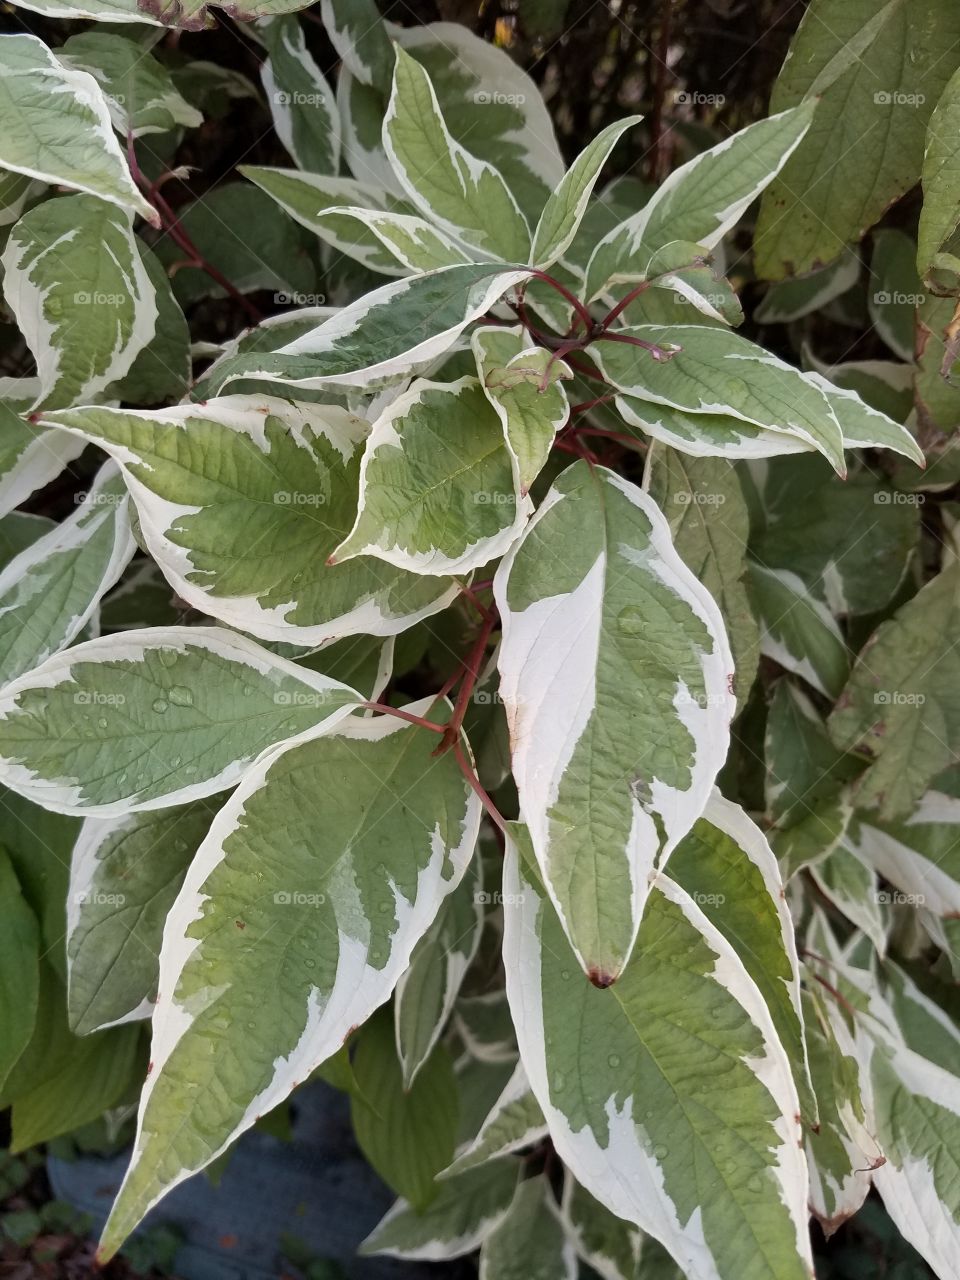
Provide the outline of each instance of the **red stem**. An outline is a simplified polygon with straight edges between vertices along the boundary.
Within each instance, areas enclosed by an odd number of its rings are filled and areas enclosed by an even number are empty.
[[[507,828],[505,820],[475,774],[463,750],[458,736],[452,743],[454,754],[466,780],[477,795],[489,815],[500,831],[506,833]]]
[[[359,705],[365,708],[381,713],[390,715],[408,722],[422,728],[441,734],[445,733],[447,726],[439,724],[429,720],[379,702],[363,701]]]
[[[565,286],[559,281],[545,272],[535,270],[531,272],[533,278],[538,279],[552,287],[557,292],[569,303],[584,326],[585,330],[588,335],[592,332],[595,322],[586,306]]]

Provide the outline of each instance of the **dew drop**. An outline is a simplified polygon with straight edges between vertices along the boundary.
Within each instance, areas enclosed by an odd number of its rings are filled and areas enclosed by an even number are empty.
[[[308,958],[303,961],[304,966],[308,969],[312,969],[316,967],[316,962],[312,959]]]
[[[561,1072],[556,1072],[551,1083],[551,1090],[556,1093],[563,1091],[566,1082],[565,1077]]]
[[[617,629],[622,635],[635,636],[643,634],[645,622],[643,612],[639,606],[628,605],[617,614]]]
[[[561,972],[561,977],[563,981],[569,981],[571,977],[571,971],[568,969],[563,969]]]
[[[663,1160],[669,1153],[669,1148],[663,1144],[654,1145],[653,1152],[654,1157],[659,1160]]]
[[[607,1060],[608,1064],[611,1068],[616,1068],[620,1066],[621,1060],[620,1056],[614,1053],[609,1055]]]
[[[244,685],[242,690],[243,696],[248,697],[252,696],[255,691],[253,687],[249,685]]]
[[[194,701],[194,696],[192,691],[185,686],[178,685],[171,688],[168,695],[170,702],[179,707],[189,707],[193,705]]]
[[[161,648],[159,652],[160,661],[165,667],[169,668],[175,665],[179,655],[176,650],[168,648]]]
[[[104,717],[100,717],[97,722],[100,729],[105,729],[108,727],[108,720]]]
[[[753,1194],[759,1194],[762,1189],[762,1184],[761,1179],[757,1176],[753,1176],[748,1180],[747,1189]]]
[[[168,708],[168,702],[163,698],[158,698],[153,701],[152,706],[153,711],[159,714],[164,713]]]

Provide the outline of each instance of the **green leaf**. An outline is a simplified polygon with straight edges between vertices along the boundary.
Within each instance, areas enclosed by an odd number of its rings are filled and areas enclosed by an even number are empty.
[[[625,426],[628,433],[640,439],[649,436],[693,458],[762,458],[808,452],[815,447],[799,437],[777,429],[762,428],[725,413],[695,413],[625,394],[617,394],[615,403],[619,419],[617,427]]]
[[[917,353],[914,386],[914,395],[918,426],[933,438],[935,459],[939,432],[954,432],[960,425],[960,388],[952,376],[948,379],[943,376],[944,368],[953,368],[954,362],[946,347],[946,333],[955,313],[956,299],[928,295],[918,311],[917,324]],[[931,482],[936,484],[936,478],[931,476]]]
[[[91,196],[75,195],[45,202],[26,213],[12,231],[2,255],[5,296],[37,364],[40,385],[35,404],[52,409],[97,399],[113,381],[127,374],[137,356],[153,340],[157,319],[156,295],[130,227],[130,214]]]
[[[0,515],[5,516],[37,490],[42,488],[59,474],[82,452],[84,444],[68,433],[48,428],[28,421],[20,415],[20,410],[29,408],[33,395],[19,404],[0,400]]]
[[[399,264],[394,252],[386,246],[382,237],[364,223],[363,214],[378,215],[381,227],[385,218],[384,207],[392,209],[399,203],[385,188],[353,180],[291,170],[243,165],[238,167],[240,172],[275,201],[299,224],[318,235],[338,253],[345,254],[380,274],[399,276],[407,273],[403,265]],[[434,229],[434,236],[439,244],[441,234]]]
[[[303,299],[300,305],[324,300],[317,293],[317,272],[311,239],[292,220],[279,211],[267,194],[243,182],[220,183],[200,199],[177,210],[178,222],[205,261],[218,270],[240,293],[264,289],[280,294],[273,302]],[[173,291],[181,306],[186,307],[205,298],[225,298],[227,292],[200,267],[185,262],[183,249],[165,235],[152,247],[169,273],[179,263],[172,277]]]
[[[504,877],[505,912],[504,956],[508,992],[526,1070],[549,1125],[553,1144],[575,1177],[605,1206],[661,1240],[685,1273],[712,1280],[808,1280],[812,1267],[807,1229],[807,1175],[801,1150],[796,1087],[763,999],[731,947],[684,892],[663,875],[656,876],[630,963],[616,986],[601,992],[582,979],[554,911],[521,871],[516,848],[508,846]]]
[[[804,458],[770,462],[765,469],[762,494],[767,525],[751,542],[751,552],[766,569],[796,572],[814,596],[836,615],[860,615],[878,612],[894,599],[917,553],[920,529],[919,503],[908,501],[864,470],[841,482],[820,459],[810,455]]]
[[[522,1065],[518,1063],[510,1079],[483,1123],[476,1137],[440,1176],[456,1180],[466,1172],[537,1143],[547,1136],[547,1127],[540,1107],[532,1092]]]
[[[956,1034],[948,1068],[923,1051],[900,1023],[895,1009],[872,973],[846,965],[835,965],[835,981],[848,982],[866,1008],[850,1032],[837,1011],[831,1010],[834,1029],[844,1052],[856,1058],[860,1069],[866,1129],[874,1135],[886,1160],[873,1169],[873,1179],[887,1211],[901,1234],[918,1250],[938,1276],[949,1276],[960,1240],[960,1202],[957,1191],[960,1168],[960,1114],[957,1107]]]
[[[809,131],[762,201],[756,235],[756,263],[759,276],[774,280],[809,271],[836,258],[850,241],[858,241],[896,199],[912,187],[920,176],[927,122],[939,94],[957,67],[960,14],[950,0],[911,0],[910,4],[889,5],[886,0],[816,0],[805,12],[770,102],[776,112],[801,101],[828,80]],[[885,11],[888,19],[865,50],[838,76],[832,76],[839,58],[847,58],[864,28]]]
[[[125,139],[131,134],[135,138],[182,128],[198,128],[203,122],[203,116],[180,95],[165,67],[135,40],[116,34],[93,30],[71,36],[58,51],[58,58],[63,65],[91,75],[100,86],[115,130]]]
[[[217,801],[198,800],[190,804],[106,820],[86,819],[73,851],[68,909],[68,1012],[72,1031],[81,1036],[116,1023],[150,1016],[157,997],[159,954],[164,921],[180,889],[189,864],[205,836],[218,807]]]
[[[213,385],[217,390],[236,377],[259,377],[310,390],[344,386],[368,387],[376,379],[408,375],[413,369],[425,366],[453,347],[463,330],[529,274],[522,271],[499,271],[489,263],[451,266],[387,284],[340,311],[314,329],[286,345],[275,354],[239,356],[220,367]],[[203,395],[213,394],[212,389],[204,386]]]
[[[899,230],[886,228],[874,232],[870,272],[871,276],[867,299],[870,318],[880,337],[899,359],[910,363],[914,360],[916,313],[925,296],[916,266],[917,252],[913,238]]]
[[[192,371],[189,328],[185,317],[174,295],[170,280],[159,259],[138,239],[137,246],[148,277],[155,291],[157,315],[154,337],[136,357],[128,373],[104,392],[104,400],[118,399],[129,405],[152,405],[184,399],[188,390]]]
[[[380,1254],[411,1260],[442,1261],[471,1254],[503,1219],[513,1200],[518,1174],[516,1163],[508,1161],[496,1161],[439,1184],[438,1189],[427,1207],[419,1211],[404,1200],[397,1201],[357,1250],[361,1256]]]
[[[202,30],[217,25],[212,10],[219,9],[245,21],[251,21],[255,18],[289,14],[306,7],[304,0],[245,0],[242,14],[233,12],[232,5],[219,3],[215,0],[137,0],[138,6],[143,5],[143,12],[154,15],[165,25],[190,32]]]
[[[214,1159],[261,1114],[277,1105],[385,1001],[408,964],[414,947],[464,873],[479,833],[480,806],[451,753],[434,758],[435,735],[391,716],[352,718],[261,755],[216,818],[191,867],[164,930],[150,1074],[141,1101],[139,1137],[135,1155],[105,1231],[101,1252],[110,1257],[157,1198]],[[424,1161],[432,1140],[436,1170],[452,1156],[456,1094],[450,1074],[451,1105],[443,1102],[443,1058],[424,1065],[415,1084],[425,1122],[424,1141],[390,1148],[394,1161]],[[392,1019],[387,1016],[380,1040],[390,1040],[392,1090],[380,1124],[399,1124],[402,1076],[393,1045]],[[364,1063],[354,1060],[358,1088],[378,1109],[384,1101]],[[439,710],[433,703],[411,705],[411,713]],[[430,1187],[418,1179],[415,1200]],[[444,1109],[453,1106],[448,1137]]]
[[[412,272],[422,272],[469,262],[471,255],[451,238],[420,217],[394,212],[384,212],[338,205],[323,214],[323,222],[357,219],[368,235],[372,234],[401,266]],[[386,274],[397,274],[391,270]]]
[[[457,1095],[452,1060],[444,1045],[435,1046],[411,1087],[405,1087],[394,1041],[393,1026],[389,1013],[382,1013],[371,1020],[361,1033],[353,1061],[359,1092],[351,1097],[351,1115],[355,1136],[363,1153],[382,1178],[416,1210],[424,1211],[438,1192],[434,1182],[435,1174],[447,1164],[453,1151],[457,1119]]]
[[[955,276],[959,268],[957,231],[960,227],[960,69],[947,83],[929,121],[922,168],[923,202],[919,224],[917,255],[917,270],[924,279],[929,279],[937,270],[945,268]]]
[[[620,262],[634,257],[642,245],[651,252],[673,240],[683,240],[713,249],[781,170],[812,124],[815,103],[809,103],[753,124],[699,154],[671,174],[641,210],[613,229],[597,244],[587,269],[587,297],[593,297],[616,272]]]
[[[0,1020],[4,1030],[0,1045],[0,1094],[12,1068],[29,1043],[33,1034],[38,1008],[40,934],[36,918],[22,893],[13,864],[5,849],[0,846]]]
[[[323,722],[337,723],[359,699],[353,690],[268,652],[242,635],[216,627],[155,627],[90,641],[66,651],[4,689],[0,705],[0,777],[24,795],[58,811],[112,817],[168,806],[213,794],[235,784],[251,761],[267,748]]]
[[[862,763],[838,750],[831,742],[824,723],[808,696],[787,679],[781,679],[775,684],[767,717],[764,753],[766,764],[766,813],[777,829],[788,830],[807,817],[813,817],[820,808],[836,798],[846,784],[862,770]]]
[[[865,808],[878,807],[881,820],[888,821],[911,812],[936,774],[955,762],[960,748],[960,713],[954,696],[960,674],[960,656],[952,641],[960,626],[960,564],[954,563],[931,581],[873,634],[856,662],[849,681],[829,721],[830,734],[839,749],[865,751],[875,759],[858,787],[857,802]]]
[[[598,985],[609,985],[620,973],[633,946],[651,872],[689,830],[704,806],[725,755],[734,700],[730,690],[732,663],[718,606],[676,553],[664,517],[646,494],[608,470],[577,463],[563,473],[496,574],[495,593],[504,627],[499,662],[502,696],[509,722],[514,775],[539,865],[580,963]]]
[[[880,896],[885,901],[922,907],[938,916],[954,918],[960,914],[960,801],[956,794],[957,789],[948,773],[940,783],[941,789],[932,789],[926,792],[915,809],[900,821],[884,822],[868,811],[857,814],[844,842],[852,853],[885,878],[895,889]]]
[[[15,7],[61,19],[92,19],[119,24],[136,23],[155,26],[160,25],[158,21],[140,8],[136,0],[89,0],[85,3],[75,3],[71,0],[18,0]]]
[[[63,66],[39,38],[26,33],[5,36],[0,45],[0,166],[37,179],[88,193],[145,217],[153,226],[159,226],[159,217],[134,184],[112,128],[107,103],[93,75]]]
[[[521,494],[525,497],[533,482],[545,465],[556,434],[568,419],[568,400],[560,380],[572,376],[568,367],[544,348],[529,346],[523,327],[485,326],[473,330],[471,342],[483,391],[500,417],[508,446],[517,463]]]
[[[383,145],[402,189],[427,218],[449,234],[484,255],[506,262],[525,262],[530,252],[530,231],[501,173],[489,163],[475,157],[453,138],[445,122],[428,72],[398,45],[392,95],[383,126]]]
[[[365,85],[374,85],[388,93],[393,72],[394,55],[387,29],[374,0],[322,0],[321,11],[324,26],[339,56],[358,80]]]
[[[755,678],[759,659],[759,630],[751,609],[745,583],[747,538],[749,533],[749,516],[737,474],[732,465],[723,458],[693,458],[670,449],[654,451],[649,492],[667,518],[676,552],[717,603],[724,619],[734,661],[734,689],[741,707],[746,700]]]
[[[259,25],[269,56],[261,65],[260,74],[278,137],[298,166],[317,174],[336,174],[339,168],[340,150],[340,128],[334,93],[308,48],[302,27],[295,17],[280,17],[266,20]]]
[[[66,930],[66,905],[71,854],[80,826],[78,819],[43,809],[6,788],[0,788],[0,807],[3,817],[4,846],[12,862],[25,899],[39,922],[43,957],[40,968],[51,967],[62,982],[66,981],[66,961],[64,941]]]
[[[811,1178],[811,1208],[828,1238],[861,1207],[870,1191],[872,1168],[883,1159],[875,1142],[870,1141],[863,1124],[864,1119],[857,1064],[853,1058],[843,1053],[817,998],[809,992],[804,995],[806,1039],[813,1082],[819,1104],[819,1127],[805,1131],[806,1149]]]
[[[633,115],[606,126],[579,155],[556,189],[548,198],[534,233],[531,262],[541,270],[545,270],[562,256],[573,240],[584,216],[596,182],[605,163],[622,134],[642,121],[642,116]]]
[[[483,1242],[480,1253],[479,1280],[576,1280],[578,1269],[575,1251],[564,1230],[550,1184],[544,1174],[520,1182],[508,1213]]]
[[[892,410],[890,389],[894,384],[890,377],[890,369],[900,368],[877,361],[868,369],[852,364],[836,366],[829,372],[838,379],[837,384],[814,371],[802,375],[824,394],[841,428],[845,448],[880,447],[889,449],[915,461],[921,466],[925,465],[924,454],[909,430],[866,398],[872,389],[876,398],[880,398],[876,391],[877,383],[884,387],[883,399]],[[838,383],[844,372],[850,385],[846,388]]]
[[[817,1123],[817,1103],[811,1085],[804,1041],[797,954],[793,926],[775,856],[761,831],[740,807],[716,795],[710,800],[704,814],[670,856],[670,874],[731,945],[766,1002],[778,1037],[790,1062],[805,1121],[811,1126]]]
[[[102,467],[75,513],[20,553],[0,573],[0,684],[6,685],[67,645],[82,632],[104,593],[116,582],[136,550],[129,524],[127,496],[121,479],[111,462]]]
[[[606,1280],[639,1280],[642,1274],[639,1269],[642,1238],[638,1231],[599,1202],[568,1173],[565,1178],[561,1211],[565,1230],[574,1243],[578,1256]]]
[[[178,595],[205,613],[264,639],[314,646],[357,633],[394,634],[449,604],[457,590],[448,580],[427,580],[369,559],[332,567],[326,562],[354,523],[361,449],[368,425],[343,409],[257,397],[229,397],[145,414],[90,407],[49,416],[108,449],[120,462],[140,516],[144,541]]]
[[[13,1101],[11,1120],[12,1128],[11,1151],[20,1152],[81,1128],[96,1119],[124,1098],[142,1070],[137,1053],[140,1032],[134,1027],[122,1027],[103,1032],[82,1042],[72,1041],[68,1058],[60,1070],[35,1088],[18,1095]]]
[[[417,380],[376,420],[366,443],[360,475],[359,507],[353,528],[330,557],[334,564],[369,555],[416,574],[438,575],[469,572],[503,555],[517,539],[533,505],[520,496],[516,463],[507,447],[501,421],[476,379],[464,378],[449,384]]]
[[[850,661],[846,643],[829,609],[811,596],[803,579],[791,570],[770,569],[753,562],[748,565],[749,592],[761,629],[760,649],[762,654],[803,679],[819,692],[831,698],[838,697],[849,673]]]
[[[846,473],[841,429],[826,396],[797,370],[739,335],[719,328],[696,325],[659,326],[642,324],[616,331],[619,335],[647,342],[674,354],[663,360],[622,341],[608,341],[592,349],[601,372],[618,391],[637,398],[695,414],[723,414],[763,428],[788,433],[823,453],[842,477]]]
[[[855,287],[859,279],[861,268],[860,258],[853,251],[847,251],[825,267],[771,284],[754,313],[754,318],[758,324],[788,324],[820,310]]]
[[[483,901],[481,861],[476,858],[473,871],[444,902],[433,923],[414,950],[409,967],[398,982],[394,1007],[397,1050],[402,1069],[404,1089],[409,1089],[437,1043],[448,1021],[465,975],[477,951],[483,924]]]
[[[882,906],[889,895],[880,892],[876,872],[851,846],[852,827],[848,827],[843,840],[828,856],[810,867],[810,874],[825,897],[870,940],[881,958],[886,954],[889,923]]]

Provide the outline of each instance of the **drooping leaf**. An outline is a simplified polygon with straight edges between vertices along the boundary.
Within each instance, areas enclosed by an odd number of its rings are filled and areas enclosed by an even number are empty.
[[[920,215],[917,250],[917,270],[925,280],[935,273],[945,271],[955,277],[960,268],[957,233],[960,228],[960,101],[960,69],[950,77],[933,111],[928,126],[923,160],[922,175],[924,197]]]
[[[908,501],[864,470],[841,482],[820,459],[810,455],[804,458],[770,462],[764,468],[761,496],[764,505],[765,527],[751,541],[751,552],[765,568],[797,573],[811,593],[835,615],[878,613],[894,598],[916,554],[920,531],[919,504]]]
[[[745,702],[756,675],[759,658],[759,630],[751,609],[745,583],[749,517],[737,473],[729,462],[721,458],[693,458],[669,449],[654,452],[649,491],[667,518],[676,551],[718,604],[725,623],[734,662],[734,687],[740,706]]]
[[[216,818],[196,857],[166,924],[160,962],[160,997],[154,1017],[153,1068],[142,1096],[138,1147],[104,1234],[102,1252],[110,1256],[158,1196],[210,1162],[262,1112],[274,1107],[389,996],[418,941],[464,873],[478,834],[480,807],[451,754],[433,758],[434,735],[388,715],[373,719],[349,718],[329,732],[281,746],[261,757]],[[411,712],[427,711],[430,704],[413,704]]]
[[[89,641],[60,654],[4,689],[0,703],[0,778],[27,797],[57,811],[111,817],[183,803],[222,791],[240,780],[246,766],[265,749],[327,720],[331,725],[344,717],[358,698],[352,689],[268,652],[240,634],[215,627],[154,627]]]
[[[170,131],[179,127],[195,128],[203,124],[203,116],[181,96],[165,67],[134,40],[114,33],[91,30],[71,36],[58,51],[58,59],[63,65],[92,75],[102,90],[113,125],[123,139]]]
[[[808,1280],[812,1267],[807,1229],[807,1175],[799,1138],[797,1090],[765,1004],[728,943],[684,893],[662,874],[655,879],[630,964],[612,989],[599,992],[582,978],[554,910],[522,869],[512,846],[505,861],[505,890],[514,905],[505,908],[504,955],[510,1001],[525,1066],[550,1127],[552,1142],[576,1178],[603,1204],[663,1242],[690,1280]]]
[[[718,606],[675,552],[664,517],[645,494],[608,470],[577,463],[564,472],[496,574],[495,593],[504,625],[499,666],[521,812],[530,829],[539,865],[582,966],[605,986],[617,977],[632,949],[651,871],[685,835],[705,805],[725,752],[734,699],[730,690],[732,663]]]
[[[483,1242],[480,1252],[479,1280],[576,1280],[578,1269],[573,1243],[566,1236],[549,1180],[542,1174],[519,1183],[509,1211]]]
[[[349,386],[367,387],[375,379],[402,375],[427,364],[451,348],[469,323],[485,314],[498,299],[527,276],[523,271],[499,271],[490,264],[465,264],[440,269],[393,282],[367,295],[273,354],[239,356],[222,364],[212,385],[203,387],[203,395],[213,394],[231,380],[242,377],[259,378],[310,389]]]
[[[729,330],[696,325],[659,326],[642,324],[618,331],[619,335],[652,343],[664,349],[681,348],[666,361],[627,343],[607,341],[592,348],[601,371],[617,390],[627,395],[696,414],[719,414],[740,419],[755,426],[790,433],[822,452],[841,475],[846,475],[841,428],[825,395],[789,365]]]
[[[843,840],[828,856],[810,867],[810,874],[825,897],[849,920],[868,937],[881,957],[886,953],[888,922],[883,909],[883,904],[888,895],[880,891],[876,871],[855,851],[850,842],[852,827],[848,827]]]
[[[806,1122],[813,1126],[817,1119],[817,1102],[811,1086],[804,1039],[799,973],[793,923],[786,902],[776,859],[763,833],[738,806],[714,794],[702,816],[670,856],[670,874],[733,948],[766,1002],[780,1042],[788,1056]]]
[[[104,593],[116,582],[136,550],[128,518],[128,498],[121,478],[112,462],[102,468],[73,515],[32,543],[0,571],[0,684],[6,685],[63,648],[80,634]]]
[[[537,1143],[547,1135],[547,1126],[538,1103],[531,1089],[522,1065],[519,1061],[513,1074],[482,1125],[475,1139],[461,1152],[441,1177],[457,1179],[467,1171]]]
[[[90,74],[62,65],[40,39],[28,33],[4,36],[0,45],[0,166],[37,179],[96,195],[102,200],[139,214],[158,227],[159,217],[134,184],[113,131],[107,104],[96,80]]]
[[[838,697],[849,672],[850,662],[847,647],[837,624],[827,607],[811,595],[804,580],[792,570],[772,569],[750,562],[748,572],[750,596],[761,627],[760,652],[775,661],[786,670],[800,676],[819,692],[831,698]]]
[[[858,787],[858,804],[877,808],[884,822],[909,813],[937,774],[956,761],[960,748],[960,714],[955,695],[960,672],[960,655],[951,640],[957,633],[960,604],[960,564],[955,563],[939,574],[874,633],[858,657],[839,702],[829,721],[831,737],[841,750],[862,749],[875,758]]]
[[[357,1141],[369,1162],[393,1190],[422,1212],[436,1196],[435,1175],[448,1161],[454,1148],[458,1100],[452,1060],[445,1046],[436,1044],[412,1085],[405,1085],[394,1038],[393,1020],[388,1010],[377,1014],[361,1032],[353,1063],[358,1090],[351,1096],[351,1117]]]
[[[192,367],[190,333],[186,318],[174,295],[170,280],[157,256],[139,238],[136,243],[148,277],[154,288],[157,312],[154,336],[135,358],[127,374],[105,390],[103,400],[119,399],[128,405],[149,406],[184,399],[189,386]]]
[[[403,1199],[397,1202],[360,1246],[360,1255],[383,1254],[408,1260],[443,1261],[471,1254],[503,1219],[513,1200],[518,1174],[516,1163],[507,1161],[495,1161],[439,1184],[439,1190],[426,1208],[419,1212]]]
[[[360,452],[368,424],[340,408],[229,395],[206,403],[146,413],[90,408],[62,412],[48,417],[96,441],[119,460],[138,509],[145,543],[179,595],[204,612],[262,638],[313,646],[357,633],[393,634],[449,604],[457,588],[445,580],[425,580],[369,558],[333,567],[326,562],[355,521]]]
[[[52,410],[82,401],[94,401],[111,383],[128,373],[136,358],[154,337],[157,319],[156,294],[130,227],[130,214],[93,196],[74,195],[36,205],[17,222],[3,252],[4,294],[37,364],[39,383],[36,404]]]
[[[394,55],[387,29],[374,0],[322,0],[321,10],[324,26],[339,56],[349,67],[352,74],[365,85],[375,85],[388,92],[393,69]]]
[[[366,442],[360,477],[359,507],[353,528],[330,557],[336,565],[356,557],[374,556],[403,570],[419,574],[438,575],[469,572],[503,555],[517,539],[533,505],[520,494],[516,462],[507,447],[501,420],[476,379],[464,378],[449,384],[418,380],[377,419]]]
[[[402,1071],[404,1088],[409,1089],[438,1041],[451,1013],[464,977],[479,945],[483,921],[481,863],[478,857],[473,864],[473,870],[444,902],[430,928],[415,948],[409,967],[398,982],[395,999],[395,1026],[397,1049]]]
[[[885,822],[868,812],[858,813],[844,841],[852,853],[894,885],[894,892],[885,893],[886,900],[922,907],[937,916],[952,918],[960,915],[960,803],[953,780],[948,773],[940,782],[941,789],[932,789],[926,792],[915,809],[899,821]]]
[[[0,512],[4,517],[33,493],[61,473],[83,450],[85,443],[67,433],[29,422],[20,413],[28,409],[34,398],[32,394],[23,402],[0,401]]]
[[[915,344],[916,312],[924,297],[924,291],[917,272],[917,249],[913,237],[892,227],[874,231],[867,301],[870,318],[878,334],[900,360],[913,362]]]
[[[568,1174],[565,1179],[561,1209],[563,1223],[568,1234],[572,1239],[578,1255],[586,1263],[604,1280],[644,1280],[639,1268],[642,1236],[632,1225],[614,1214],[596,1199]]]
[[[73,850],[67,915],[68,1011],[72,1031],[82,1036],[115,1023],[149,1017],[156,1002],[160,945],[165,919],[178,893],[191,860],[207,832],[218,807],[216,800],[199,800],[187,805],[109,819],[87,818]]]
[[[34,1030],[38,1006],[40,934],[35,915],[23,895],[14,867],[6,850],[0,847],[0,1022],[4,1028],[0,1040],[0,1094],[10,1071],[31,1040]]]

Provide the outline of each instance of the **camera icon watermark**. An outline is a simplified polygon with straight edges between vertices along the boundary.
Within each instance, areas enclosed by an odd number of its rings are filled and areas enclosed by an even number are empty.
[[[675,504],[683,506],[691,505],[696,506],[722,506],[726,501],[726,497],[723,493],[713,492],[697,492],[686,490],[674,492],[672,499]]]
[[[274,305],[288,305],[302,307],[324,306],[326,302],[326,295],[322,294],[281,291],[273,294]]]
[[[526,101],[526,95],[515,93],[507,93],[497,90],[478,90],[473,94],[472,101],[477,105],[523,106]]]
[[[505,894],[498,890],[493,892],[483,891],[474,892],[474,904],[484,906],[522,906],[525,900],[524,893],[510,894]]]
[[[479,491],[474,494],[473,500],[476,505],[510,506],[516,505],[518,500],[517,495],[499,491]]]
[[[296,507],[317,507],[325,505],[327,501],[326,495],[312,492],[284,491],[276,491],[273,496],[273,501],[276,505]]]
[[[906,893],[896,889],[878,891],[875,895],[875,901],[880,905],[892,905],[923,906],[926,900],[925,895],[917,893]]]
[[[677,92],[674,96],[675,105],[696,106],[711,106],[722,107],[726,101],[725,94],[715,93],[710,94],[697,91],[685,90]]]
[[[908,493],[889,490],[880,490],[873,495],[873,503],[877,505],[894,505],[919,506],[925,503],[926,499],[925,494]]]
[[[310,907],[314,908],[324,905],[327,899],[325,894],[321,892],[308,892],[297,890],[279,890],[273,894],[273,901],[275,905],[286,905],[300,907]]]
[[[79,906],[98,906],[121,907],[127,902],[126,895],[118,893],[106,893],[99,890],[86,890],[77,892],[73,896],[74,903]]]
[[[121,693],[110,693],[97,690],[80,690],[73,695],[73,703],[78,706],[109,707],[123,706],[126,702],[126,696]]]
[[[327,100],[326,95],[318,92],[286,91],[280,90],[273,93],[273,102],[279,106],[298,106],[315,107],[325,105]]]
[[[898,690],[880,690],[874,693],[873,701],[875,705],[888,706],[923,706],[926,701],[926,695],[919,693],[910,693]]]
[[[880,90],[874,93],[873,100],[876,105],[889,106],[906,106],[915,107],[924,105],[926,101],[926,95],[919,93],[907,93],[899,90],[887,91]]]
[[[318,708],[327,705],[330,699],[330,693],[323,691],[291,690],[278,690],[273,696],[273,702],[276,706]]]

